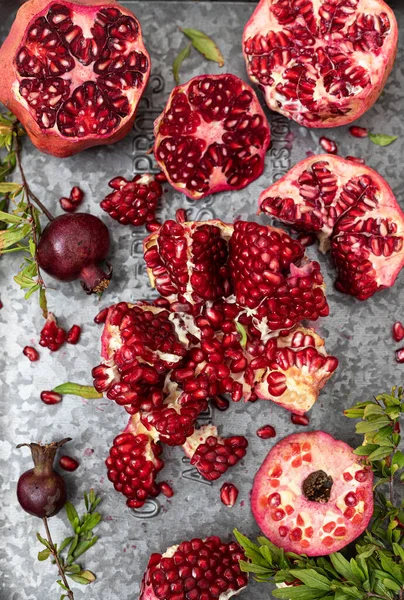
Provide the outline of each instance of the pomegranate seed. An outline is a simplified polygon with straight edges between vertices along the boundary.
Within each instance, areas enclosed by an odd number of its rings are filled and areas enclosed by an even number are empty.
[[[166,482],[161,482],[159,485],[161,493],[168,498],[171,498],[174,494],[174,492],[171,486]]]
[[[350,156],[346,156],[346,160],[348,160],[352,162],[354,162],[361,165],[365,165],[366,163],[365,159],[357,157],[352,156],[348,155]]]
[[[59,460],[59,466],[63,469],[67,471],[73,472],[74,471],[79,467],[79,462],[73,458],[66,455],[63,455]]]
[[[338,150],[338,148],[335,142],[325,137],[321,137],[319,141],[320,144],[323,149],[328,153],[333,154],[337,154]]]
[[[4,306],[2,301],[0,299],[0,309],[4,308],[2,307]]]
[[[363,138],[368,137],[368,130],[365,128],[357,126],[351,126],[349,129],[350,134],[355,137],[359,138]]]
[[[32,362],[39,360],[39,355],[38,351],[34,348],[29,346],[26,346],[23,350],[23,354],[28,357],[28,359]]]
[[[292,413],[291,418],[292,423],[297,425],[306,426],[309,424],[309,418],[305,415],[298,415],[294,413]]]
[[[227,483],[227,482],[222,485],[220,492],[220,495],[222,503],[229,507],[233,507],[236,502],[238,497],[239,491],[232,483]]]
[[[230,404],[229,400],[222,396],[218,395],[211,398],[211,402],[215,408],[216,408],[220,411],[225,411],[229,408]]]
[[[358,499],[356,495],[352,492],[350,492],[345,496],[344,500],[346,505],[349,506],[356,506],[358,503]]]
[[[62,198],[59,200],[61,208],[66,212],[73,212],[77,209],[78,205],[73,202],[69,199],[65,198]]]
[[[183,223],[187,221],[187,215],[186,210],[181,208],[176,211],[176,219],[177,223]]]
[[[262,439],[267,439],[272,438],[276,436],[276,431],[274,427],[270,425],[266,425],[259,428],[256,432],[257,436],[261,438]]]
[[[78,186],[74,186],[71,191],[70,195],[70,199],[73,203],[77,204],[81,203],[84,197],[84,193]]]
[[[154,221],[146,224],[146,228],[149,232],[153,233],[159,230],[161,226],[161,224],[156,221]]]
[[[61,402],[62,400],[62,395],[56,392],[52,391],[42,391],[40,395],[41,400],[46,404],[51,405],[53,405]]]
[[[404,337],[404,327],[401,322],[396,322],[395,324],[394,322],[392,333],[393,331],[393,339],[397,342],[401,342]]]
[[[72,327],[67,334],[66,341],[70,344],[77,344],[79,340],[81,332],[81,327],[77,325],[73,325]]]
[[[94,322],[97,324],[102,324],[106,321],[109,309],[109,307],[107,307],[103,309],[94,317]]]
[[[309,234],[303,233],[305,234],[300,234],[297,238],[297,239],[304,247],[308,247],[312,245],[316,242],[317,238],[317,236],[313,234],[307,233]]]
[[[164,172],[162,171],[158,172],[160,173],[155,174],[154,179],[160,183],[165,183],[167,182],[167,178]]]
[[[401,364],[404,363],[404,348],[397,350],[395,354],[396,354],[396,361]]]

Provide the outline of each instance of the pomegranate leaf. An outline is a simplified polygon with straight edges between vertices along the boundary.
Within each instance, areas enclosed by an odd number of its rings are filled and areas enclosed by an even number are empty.
[[[48,559],[51,553],[49,549],[45,549],[39,552],[38,553],[38,560],[40,561],[44,561]]]
[[[244,326],[238,322],[236,322],[236,328],[239,333],[241,337],[240,341],[240,345],[244,348],[246,347],[247,343],[247,335],[246,330]]]
[[[78,514],[76,509],[72,503],[68,501],[67,501],[65,505],[66,514],[70,523],[71,524],[73,528],[75,528],[78,521]]]
[[[102,398],[102,394],[98,392],[93,386],[87,386],[74,383],[68,382],[55,387],[53,391],[62,394],[67,394],[79,396],[86,399],[95,399]]]
[[[218,47],[212,39],[204,33],[198,30],[186,28],[181,30],[191,41],[194,48],[199,52],[207,59],[214,62],[218,63],[221,68],[225,64],[223,56],[221,52]]]
[[[191,44],[187,45],[183,50],[182,49],[175,59],[173,63],[173,73],[174,79],[177,85],[181,84],[180,83],[179,70],[184,60],[190,56],[191,48]]]
[[[368,136],[372,143],[379,146],[384,147],[388,146],[398,139],[398,136],[393,136],[385,134],[379,134],[369,133]]]

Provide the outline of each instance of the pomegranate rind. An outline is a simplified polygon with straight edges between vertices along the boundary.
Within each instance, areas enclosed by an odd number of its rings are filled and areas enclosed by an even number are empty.
[[[366,528],[373,514],[373,473],[353,452],[352,448],[347,444],[322,431],[314,431],[289,435],[274,446],[268,454],[255,477],[252,491],[251,504],[253,514],[259,526],[266,536],[276,545],[290,552],[312,556],[328,555],[341,549],[358,537]],[[329,501],[324,503],[308,500],[302,490],[303,483],[310,474],[319,470],[323,471],[333,479]],[[355,494],[355,507],[345,502],[347,494]],[[279,494],[280,498],[274,497],[273,494]]]
[[[348,17],[341,28],[345,15],[345,2],[335,20],[334,31],[329,32],[331,25],[326,26],[326,34],[322,37],[321,26],[325,27],[327,17],[332,20],[341,3],[337,6],[314,2],[305,4],[303,8],[276,0],[260,0],[243,33],[243,51],[249,78],[263,90],[266,102],[269,108],[307,127],[314,128],[334,127],[349,124],[365,113],[379,98],[394,64],[398,45],[398,25],[393,10],[382,0],[366,0],[356,3],[357,14],[352,19],[352,3],[346,3],[346,13]],[[381,32],[388,20],[390,26],[386,32]],[[276,16],[277,11],[283,14],[284,21]],[[294,55],[303,58],[301,62],[294,60]],[[345,25],[354,29],[348,34]],[[295,90],[294,83],[297,78],[299,87]],[[295,15],[286,15],[288,10]],[[293,45],[299,37],[299,44]],[[349,80],[352,75],[358,79]],[[294,68],[297,76],[292,75]]]
[[[366,300],[376,292],[392,286],[404,265],[404,214],[396,200],[393,191],[383,177],[369,167],[335,156],[324,154],[308,158],[298,163],[282,178],[260,194],[258,214],[264,213],[282,222],[302,231],[315,233],[319,237],[321,251],[327,251],[331,246],[331,254],[339,274],[336,283],[337,289],[354,296],[360,300]],[[352,192],[354,186],[359,186],[359,181],[368,182],[359,193]]]
[[[154,154],[157,161],[170,184],[178,191],[183,193],[191,199],[198,200],[211,194],[223,191],[242,189],[261,175],[264,169],[264,158],[270,144],[270,128],[264,112],[253,89],[239,78],[231,74],[221,74],[219,75],[204,75],[196,77],[182,85],[175,87],[171,93],[163,113],[155,120],[154,129],[155,137]],[[251,97],[248,106],[237,112],[234,125],[228,125],[227,113],[216,118],[213,114],[204,119],[198,106],[189,99],[194,88],[208,81],[213,85],[232,86],[238,90],[236,100],[244,93]],[[178,148],[169,152],[167,158],[163,158],[161,147],[164,142],[169,144],[173,139],[176,144],[181,137],[181,147],[191,143],[194,163],[187,179],[183,174],[173,176],[167,161],[177,156]],[[252,131],[252,125],[256,119],[259,124],[253,126],[261,131],[251,133],[250,143],[243,139],[237,152],[242,152],[242,158],[237,156],[236,151],[231,150],[226,136],[232,136],[242,124],[242,119],[251,120],[245,131]],[[182,125],[175,122],[175,134],[172,130],[173,117],[170,111],[180,97],[189,112]],[[202,167],[204,171],[202,190],[192,184]],[[247,165],[249,158],[254,164],[253,173],[241,175],[241,169]],[[238,170],[233,173],[231,163],[239,160]],[[234,105],[225,104],[225,109],[230,110]],[[170,129],[170,133],[165,133],[164,128]],[[207,151],[212,150],[212,155]]]
[[[123,139],[131,130],[135,119],[137,106],[147,85],[150,74],[150,57],[143,43],[141,25],[133,13],[114,0],[77,0],[70,2],[63,0],[28,0],[19,9],[9,34],[0,49],[0,69],[2,73],[2,84],[0,88],[0,101],[17,117],[24,127],[34,145],[42,152],[63,158],[71,156],[88,148],[96,146],[115,143]],[[125,16],[130,17],[136,21],[139,31],[137,42],[137,49],[144,55],[148,62],[148,68],[139,87],[131,100],[129,114],[121,119],[119,125],[110,132],[105,134],[98,133],[81,137],[65,137],[55,126],[50,129],[44,129],[39,126],[33,113],[29,110],[28,105],[19,92],[19,83],[25,78],[19,75],[15,64],[17,52],[25,39],[26,33],[34,20],[38,17],[44,15],[53,4],[61,4],[70,8],[79,7],[111,7],[116,8]],[[72,87],[70,97],[74,91]],[[30,77],[34,81],[38,81]]]

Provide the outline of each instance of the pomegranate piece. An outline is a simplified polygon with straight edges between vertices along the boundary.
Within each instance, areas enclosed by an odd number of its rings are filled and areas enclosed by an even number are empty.
[[[251,501],[253,514],[260,528],[273,543],[289,552],[314,556],[328,555],[341,549],[358,537],[366,528],[373,514],[373,474],[370,468],[363,465],[360,458],[354,454],[350,446],[321,431],[289,435],[271,449],[255,477]]]
[[[196,538],[171,547],[163,554],[152,554],[143,578],[139,600],[178,600],[182,598],[192,600],[227,599],[237,594],[248,585],[248,575],[240,571],[239,560],[246,560],[243,551],[236,542],[225,543],[217,536],[209,537],[204,540]]]
[[[386,181],[375,171],[366,166],[335,156],[321,155],[303,160],[290,170],[288,174],[262,193],[259,200],[259,210],[299,230],[316,233],[320,240],[322,249],[326,250],[331,246],[331,255],[337,270],[336,288],[340,291],[354,296],[360,300],[365,300],[378,291],[392,286],[404,264],[404,215]]]
[[[404,363],[404,348],[397,350],[395,354],[396,358],[396,362],[401,364]]]
[[[97,324],[102,324],[106,321],[109,309],[109,307],[107,307],[103,309],[94,317],[94,322]]]
[[[59,466],[63,469],[67,471],[72,472],[76,470],[79,466],[79,462],[75,459],[69,456],[65,455],[64,455],[60,457],[59,462]]]
[[[330,154],[337,154],[338,152],[338,148],[336,143],[328,138],[324,137],[321,137],[319,141],[320,144],[324,151]]]
[[[84,193],[79,187],[75,186],[71,189],[70,198],[62,198],[59,200],[62,209],[67,212],[75,212],[80,205],[84,197]]]
[[[169,498],[173,497],[174,493],[174,492],[171,486],[166,482],[161,482],[159,485],[160,491],[162,494],[168,498]]]
[[[274,427],[270,425],[264,425],[256,431],[257,436],[261,438],[262,439],[268,439],[276,437],[276,431]]]
[[[41,400],[46,404],[51,405],[53,405],[61,402],[62,400],[62,395],[56,392],[50,391],[42,391],[40,395]]]
[[[33,347],[29,346],[25,346],[23,350],[23,354],[32,362],[39,360],[39,354],[37,350]]]
[[[66,341],[70,344],[77,344],[79,340],[81,333],[81,327],[77,325],[73,325],[72,327],[67,334]]]
[[[222,191],[242,189],[261,175],[264,167],[264,158],[270,144],[270,129],[264,113],[254,92],[248,84],[230,73],[220,75],[204,75],[193,78],[189,82],[174,89],[161,116],[155,121],[155,132],[156,140],[154,148],[155,157],[170,184],[177,190],[194,200],[198,200],[210,194]]]
[[[359,138],[363,138],[368,137],[368,129],[357,126],[351,126],[349,129],[350,134],[355,137]]]
[[[35,145],[42,151],[61,157],[68,157],[89,147],[117,142],[131,130],[138,104],[147,84],[150,71],[150,58],[144,46],[139,22],[131,12],[112,0],[78,0],[74,2],[41,0],[27,0],[20,9],[9,34],[0,51],[0,66],[3,76],[0,99],[20,120]]]
[[[62,328],[58,327],[56,318],[53,313],[49,313],[48,317],[42,330],[41,329],[39,344],[43,347],[49,348],[52,351],[57,351],[63,344],[66,340],[66,331]]]
[[[392,329],[392,334],[394,341],[399,342],[403,340],[404,338],[404,327],[402,323],[400,322],[395,322]]]
[[[309,418],[305,415],[301,415],[292,413],[291,418],[291,422],[294,424],[298,425],[305,426],[309,425]]]
[[[115,438],[106,463],[108,474],[108,479],[114,484],[115,490],[123,494],[127,498],[126,505],[131,508],[139,508],[143,506],[148,497],[156,497],[161,491],[155,481],[157,473],[163,468],[164,463],[160,456],[162,452],[162,446],[152,438],[148,430],[141,424],[138,415],[131,417],[126,430]]]
[[[187,440],[183,447],[185,453],[191,460],[191,465],[195,466],[200,474],[209,481],[213,481],[219,478],[231,467],[235,465],[245,456],[248,443],[247,439],[242,436],[234,436],[227,438],[222,438],[218,436],[216,427],[210,425],[202,427],[194,432]]]
[[[115,191],[109,194],[100,204],[101,208],[107,212],[111,217],[123,225],[131,224],[135,226],[145,225],[149,231],[153,231],[161,226],[156,219],[156,212],[158,200],[161,198],[163,191],[160,184],[152,174],[144,174],[142,175],[136,175],[131,182],[122,177],[117,177],[110,181],[109,186]]]
[[[350,123],[367,111],[377,100],[392,69],[396,54],[398,38],[398,25],[392,9],[382,0],[346,0],[327,2],[288,2],[282,0],[261,0],[245,28],[243,36],[243,50],[250,79],[262,89],[269,108],[286,116],[305,126],[315,128],[339,126]]]
[[[239,491],[235,485],[227,482],[222,485],[220,493],[221,502],[227,506],[232,507],[234,506],[236,502],[238,497]]]

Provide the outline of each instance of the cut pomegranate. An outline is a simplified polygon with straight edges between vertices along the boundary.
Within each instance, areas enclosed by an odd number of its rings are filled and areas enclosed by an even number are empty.
[[[38,351],[34,348],[30,346],[26,346],[23,350],[23,354],[32,362],[39,360],[39,355]]]
[[[56,392],[50,391],[42,391],[40,395],[41,400],[46,404],[51,405],[53,405],[61,402],[62,400],[62,395]]]
[[[324,151],[330,154],[337,154],[338,152],[338,148],[336,143],[328,138],[324,137],[321,137],[319,141],[320,144]]]
[[[276,431],[274,427],[270,425],[266,425],[259,428],[256,432],[257,436],[261,438],[262,439],[269,439],[275,437],[276,437]]]
[[[159,182],[150,174],[145,174],[141,175],[136,175],[130,183],[122,177],[117,177],[109,182],[109,186],[115,191],[109,194],[100,204],[101,208],[107,212],[114,219],[124,225],[129,223],[135,226],[145,225],[149,231],[154,231],[160,227],[160,223],[156,220],[156,212],[158,200],[161,198],[163,191]]]
[[[355,137],[359,138],[363,138],[368,137],[368,129],[357,126],[351,126],[349,129],[350,134]]]
[[[323,2],[272,0],[261,0],[245,28],[243,38],[243,49],[249,76],[263,90],[268,107],[308,127],[333,127],[351,123],[369,109],[378,98],[392,69],[396,54],[398,38],[398,25],[392,9],[382,0],[346,0]]]
[[[53,351],[57,351],[66,340],[66,331],[62,328],[58,327],[56,318],[53,313],[49,313],[48,317],[42,330],[41,330],[39,343],[42,347],[46,347]]]
[[[227,506],[232,507],[234,506],[236,502],[238,497],[239,491],[235,485],[231,483],[224,483],[221,488],[220,492],[221,502]]]
[[[192,79],[187,83],[175,88],[169,97],[165,110],[155,123],[155,132],[156,140],[154,149],[155,157],[171,185],[192,199],[198,200],[210,194],[221,191],[242,189],[262,174],[264,166],[264,158],[270,142],[270,131],[265,115],[253,90],[244,82],[232,74],[204,75]]]
[[[112,0],[104,3],[99,0],[78,0],[74,2],[41,0],[28,0],[20,9],[9,34],[0,51],[0,65],[3,76],[0,99],[21,121],[35,145],[42,151],[61,157],[69,156],[92,146],[113,143],[123,138],[131,129],[139,101],[147,84],[150,71],[150,60],[143,43],[140,24],[131,12]]]
[[[149,561],[146,572],[143,578],[139,600],[211,600],[216,599],[225,600],[237,594],[248,585],[248,575],[240,571],[239,560],[246,560],[243,551],[237,543],[231,542],[227,544],[222,542],[219,537],[209,537],[204,540],[196,538],[171,547],[163,554],[152,554]]]
[[[64,455],[60,457],[59,462],[59,466],[63,469],[67,471],[72,472],[76,470],[79,466],[79,462],[75,459],[69,456],[65,455]]]
[[[80,338],[81,332],[81,327],[77,325],[73,325],[72,327],[67,334],[66,340],[68,344],[73,344],[73,345],[77,344]]]
[[[393,338],[396,342],[401,342],[404,338],[404,327],[402,323],[400,322],[395,322],[393,326],[392,332]]]
[[[338,273],[336,286],[339,291],[350,294],[362,301],[370,297],[376,292],[392,286],[404,264],[404,215],[386,181],[375,171],[366,166],[334,156],[320,155],[302,161],[290,170],[288,174],[262,193],[259,200],[259,210],[302,231],[316,233],[320,239],[322,251],[331,246],[331,254]]]
[[[258,524],[266,536],[276,545],[290,552],[312,556],[328,555],[341,549],[358,537],[366,528],[373,514],[373,474],[370,468],[362,464],[360,457],[356,456],[350,446],[321,431],[289,435],[272,448],[255,477],[252,495],[252,510]]]

